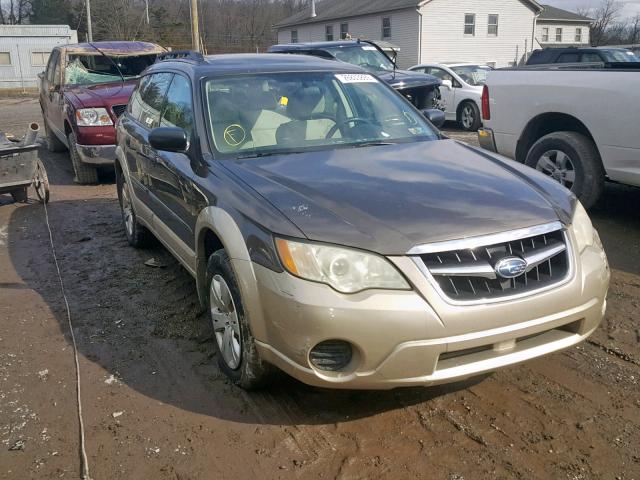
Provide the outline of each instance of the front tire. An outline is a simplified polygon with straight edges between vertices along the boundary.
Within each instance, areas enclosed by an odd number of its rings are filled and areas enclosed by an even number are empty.
[[[458,115],[459,123],[463,130],[470,132],[475,132],[480,128],[481,124],[481,117],[479,109],[475,102],[469,101],[463,103],[461,107]]]
[[[605,175],[601,160],[595,144],[588,137],[576,132],[554,132],[539,139],[530,149],[525,161],[526,165],[536,169],[560,183],[572,191],[586,208],[593,206],[601,195],[604,188]]]
[[[138,222],[133,206],[132,198],[129,186],[121,172],[117,172],[117,192],[121,210],[122,219],[126,237],[129,245],[135,248],[144,248],[150,244],[152,235],[150,231]]]
[[[209,311],[214,333],[214,340],[219,367],[226,376],[235,384],[243,389],[250,390],[264,387],[269,383],[273,372],[273,367],[262,360],[259,356],[244,308],[238,284],[229,257],[225,250],[219,250],[209,257],[207,268],[207,286]]]
[[[69,151],[73,166],[75,175],[74,182],[81,184],[94,184],[98,183],[98,177],[97,168],[86,164],[82,162],[77,151],[76,135],[73,132],[68,135]]]

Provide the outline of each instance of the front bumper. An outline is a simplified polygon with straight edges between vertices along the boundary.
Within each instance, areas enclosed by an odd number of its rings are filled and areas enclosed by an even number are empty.
[[[407,256],[392,259],[416,288],[411,292],[368,291],[353,295],[341,295],[327,286],[298,279],[286,273],[277,273],[254,264],[259,301],[252,305],[260,311],[251,313],[252,323],[257,316],[262,323],[257,347],[262,358],[307,384],[333,388],[364,389],[388,389],[404,386],[425,386],[461,380],[567,348],[584,340],[597,328],[605,312],[609,273],[604,255],[597,248],[590,248],[575,259],[577,267],[571,280],[555,289],[523,298],[490,304],[460,306],[450,304],[438,294]],[[328,372],[315,369],[308,358],[310,350],[317,344],[327,340],[349,341],[355,350],[351,363],[340,372]]]
[[[108,166],[113,166],[116,158],[116,145],[76,145],[77,152],[82,162],[88,164],[99,166],[110,165]]]
[[[487,128],[482,128],[478,130],[478,138],[480,146],[484,149],[493,152],[497,152],[497,148],[496,146],[494,134],[492,130]]]

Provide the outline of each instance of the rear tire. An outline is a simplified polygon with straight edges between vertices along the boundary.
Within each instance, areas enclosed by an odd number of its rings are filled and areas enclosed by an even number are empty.
[[[273,376],[274,367],[262,360],[259,355],[251,331],[248,319],[244,309],[238,284],[228,255],[225,250],[219,250],[209,257],[206,276],[207,286],[207,303],[214,332],[214,342],[220,369],[234,384],[246,390],[252,390],[262,388],[269,384]]]
[[[27,186],[24,186],[12,191],[11,194],[12,197],[15,203],[26,203],[28,200],[28,195]]]
[[[117,171],[116,175],[117,191],[118,198],[121,210],[123,225],[126,237],[129,245],[135,248],[140,249],[147,247],[152,241],[152,234],[148,229],[138,222],[133,206],[131,193],[122,172]]]
[[[61,142],[49,126],[47,121],[45,119],[44,122],[47,148],[49,152],[58,152],[65,151],[66,147],[63,142]]]
[[[593,141],[578,132],[554,132],[539,139],[530,149],[525,160],[525,164],[551,177],[571,190],[578,198],[585,208],[591,208],[597,201],[604,190],[605,175],[600,156]]]
[[[466,101],[461,106],[458,115],[458,121],[462,129],[469,132],[475,132],[481,127],[481,116],[480,111],[476,103],[472,101]]]
[[[98,177],[97,168],[86,164],[82,162],[77,151],[77,146],[75,134],[73,132],[68,135],[69,151],[73,166],[75,175],[74,182],[81,184],[94,184],[98,183]]]

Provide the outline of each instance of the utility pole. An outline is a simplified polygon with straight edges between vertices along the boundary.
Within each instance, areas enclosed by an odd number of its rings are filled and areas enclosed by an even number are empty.
[[[86,4],[87,26],[87,38],[88,42],[93,42],[92,29],[91,13],[90,6],[90,0],[86,0]]]
[[[191,0],[191,14],[192,46],[192,50],[199,52],[200,50],[199,22],[198,17],[198,7],[197,0]]]

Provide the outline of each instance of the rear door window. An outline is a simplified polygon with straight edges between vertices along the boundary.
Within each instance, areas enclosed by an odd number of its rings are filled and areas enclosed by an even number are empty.
[[[598,53],[583,53],[581,57],[581,62],[586,63],[598,62],[602,62],[603,60]]]
[[[453,76],[444,70],[439,68],[434,67],[430,67],[428,73],[442,80],[449,80],[453,82]]]
[[[168,86],[171,82],[173,74],[167,73],[156,73],[144,77],[141,82],[134,99],[132,99],[130,114],[144,126],[149,129],[156,128],[160,122],[160,113],[163,107]]]
[[[578,63],[579,61],[579,57],[578,53],[564,53],[559,56],[556,62],[557,63]]]

